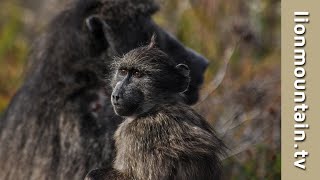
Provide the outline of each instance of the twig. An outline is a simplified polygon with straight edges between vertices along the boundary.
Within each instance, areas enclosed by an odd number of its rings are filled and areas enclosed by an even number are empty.
[[[216,77],[213,79],[205,89],[206,89],[203,96],[201,96],[199,102],[194,106],[197,106],[204,102],[220,85],[222,82],[225,76],[230,60],[234,53],[237,48],[241,38],[240,38],[232,45],[234,46],[229,47],[226,49],[223,57],[223,61],[224,63],[217,73]]]
[[[267,129],[271,126],[269,125],[263,128],[256,133],[251,133],[256,135],[250,137],[250,139],[243,142],[243,140],[240,144],[239,142],[239,146],[237,148],[231,149],[232,150],[228,153],[229,154],[222,159],[226,159],[228,158],[236,155],[239,154],[244,151],[247,150],[252,147],[258,144],[259,143],[258,139],[262,137],[266,130]]]

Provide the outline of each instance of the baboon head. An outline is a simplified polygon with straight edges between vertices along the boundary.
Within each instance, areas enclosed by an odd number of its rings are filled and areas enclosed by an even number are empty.
[[[113,65],[114,71],[112,82],[113,91],[111,97],[112,104],[116,113],[121,116],[130,117],[134,117],[147,112],[157,105],[175,102],[179,101],[183,99],[183,94],[188,88],[190,80],[189,75],[189,69],[187,65],[181,64],[176,65],[174,61],[170,59],[170,57],[158,48],[155,45],[154,38],[149,45],[132,50],[120,58],[116,58]]]

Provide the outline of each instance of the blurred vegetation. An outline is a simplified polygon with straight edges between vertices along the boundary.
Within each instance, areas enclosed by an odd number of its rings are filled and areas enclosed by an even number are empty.
[[[213,124],[230,149],[231,156],[225,159],[225,179],[280,179],[280,53],[280,0],[160,0],[162,9],[154,18],[156,22],[173,34],[186,45],[202,54],[210,60],[210,65],[205,75],[206,79],[202,94],[206,94],[212,81],[218,76],[225,62],[224,59],[227,49],[234,46],[235,50],[230,59],[226,73],[221,84],[202,101],[193,107]],[[31,45],[37,34],[57,11],[62,9],[66,1],[59,0],[53,1],[45,0],[41,1],[4,0],[0,1],[0,116],[23,80],[23,72]]]
[[[0,5],[0,113],[4,109],[12,96],[21,83],[21,76],[28,52],[28,48],[27,43],[23,36],[22,29],[23,24],[22,21],[22,15],[21,8],[14,3],[2,2]]]

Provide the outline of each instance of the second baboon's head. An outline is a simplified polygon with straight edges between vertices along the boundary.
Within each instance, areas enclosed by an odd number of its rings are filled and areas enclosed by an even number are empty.
[[[118,115],[126,117],[137,116],[148,111],[157,105],[162,104],[176,102],[182,100],[182,92],[186,91],[190,82],[188,65],[180,64],[176,65],[173,60],[162,51],[155,46],[154,37],[149,45],[132,50],[120,58],[116,58],[113,65],[114,71],[114,75],[111,82],[113,89],[111,100],[115,111]]]

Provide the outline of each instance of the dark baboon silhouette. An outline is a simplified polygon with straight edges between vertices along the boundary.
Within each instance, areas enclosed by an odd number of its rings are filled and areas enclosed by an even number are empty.
[[[104,80],[109,72],[109,62],[114,55],[124,53],[145,43],[153,33],[157,34],[160,48],[177,59],[177,63],[185,63],[191,67],[191,88],[185,93],[187,102],[191,104],[197,101],[199,88],[203,80],[203,73],[207,65],[206,59],[184,46],[154,23],[151,18],[152,14],[157,11],[158,7],[152,0],[77,0],[53,19],[42,36],[36,41],[30,57],[31,62],[24,82],[9,104],[0,121],[0,179],[12,180],[41,179],[51,180],[64,179],[83,179],[88,170],[100,167],[107,167],[111,165],[114,147],[112,138],[115,130],[121,119],[114,114],[109,98],[112,89],[106,88]]]
[[[150,45],[132,50],[121,58],[116,60],[113,67],[115,71],[112,82],[113,91],[111,97],[111,101],[115,112],[126,119],[121,123],[115,134],[115,138],[116,156],[113,167],[109,170],[103,169],[94,170],[88,174],[86,180],[105,180],[109,179],[124,180],[214,180],[220,179],[221,173],[221,163],[219,156],[223,154],[225,147],[221,141],[217,137],[214,131],[204,119],[190,107],[184,104],[184,96],[182,93],[189,87],[189,68],[183,64],[176,65],[165,53],[154,46],[154,41]]]

